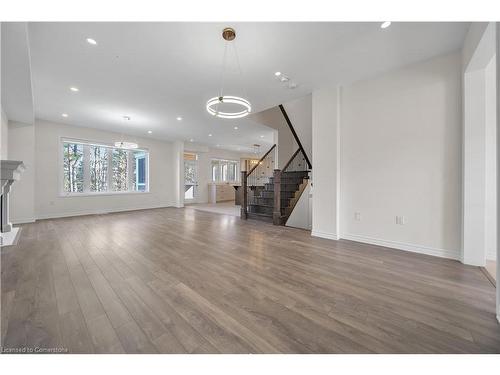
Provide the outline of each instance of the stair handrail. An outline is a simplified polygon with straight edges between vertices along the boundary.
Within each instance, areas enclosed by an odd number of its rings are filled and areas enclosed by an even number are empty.
[[[286,172],[287,169],[296,156],[301,150],[300,148],[298,149],[297,149],[291,157],[286,164],[282,169],[283,172]]]
[[[272,151],[276,148],[276,144],[274,144],[259,160],[255,166],[254,166],[247,174],[248,177],[264,160],[270,153]]]
[[[279,107],[296,141],[298,145],[300,150],[302,150],[303,154],[308,165],[308,169],[312,169],[312,164],[309,159],[307,155],[293,126],[283,105],[281,104],[280,103]]]

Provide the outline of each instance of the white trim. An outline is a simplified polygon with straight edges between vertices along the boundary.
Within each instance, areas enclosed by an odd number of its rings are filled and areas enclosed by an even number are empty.
[[[111,146],[101,143],[60,136],[59,141],[58,161],[59,187],[59,197],[89,196],[129,194],[142,193],[150,193],[149,169],[150,165],[149,160],[150,154],[149,149],[145,148],[129,149],[124,149]],[[84,180],[83,187],[83,192],[64,192],[64,147],[64,143],[75,143],[83,146],[83,176]],[[109,150],[107,153],[108,157],[107,190],[103,192],[90,192],[90,146],[103,147]],[[112,191],[112,184],[113,169],[112,160],[112,154],[114,149],[119,150],[123,150],[127,152],[127,160],[128,190],[124,191]],[[132,169],[131,161],[134,152],[143,152],[145,155],[145,179],[146,191],[141,191],[131,190],[135,183],[132,183]]]
[[[0,236],[1,240],[0,241],[0,247],[4,247],[9,246],[16,245],[19,237],[19,234],[21,231],[19,227],[14,227],[10,230],[12,231],[1,233]]]
[[[23,218],[15,219],[11,219],[11,223],[15,225],[22,224],[34,223],[36,221],[35,217],[31,217],[27,218]]]
[[[61,198],[72,198],[79,197],[100,196],[120,195],[141,194],[149,194],[152,192],[146,191],[109,191],[104,192],[95,192],[73,193],[60,193],[58,197]]]
[[[496,260],[497,258],[495,251],[491,251],[486,254],[486,259],[489,260]]]
[[[99,215],[111,213],[115,213],[131,211],[143,210],[163,208],[168,208],[175,207],[172,205],[151,205],[153,206],[130,207],[131,208],[113,209],[89,210],[85,210],[69,212],[49,214],[38,215],[35,220],[52,219],[70,217],[78,216],[93,215]]]
[[[460,251],[456,250],[456,251],[442,249],[429,247],[420,245],[380,239],[359,235],[347,234],[343,234],[341,238],[358,242],[370,244],[380,246],[417,253],[451,259],[460,260]]]
[[[333,233],[322,232],[320,231],[314,230],[312,231],[311,232],[311,236],[323,238],[333,240],[339,240],[339,236],[337,234]]]
[[[75,143],[84,145],[102,147],[115,149],[119,149],[136,151],[140,151],[149,152],[149,148],[137,148],[133,149],[127,148],[123,148],[117,147],[112,143],[101,142],[92,140],[70,137],[60,136],[60,143]]]

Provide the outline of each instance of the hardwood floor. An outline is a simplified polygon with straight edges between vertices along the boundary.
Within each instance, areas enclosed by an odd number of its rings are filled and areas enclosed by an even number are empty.
[[[3,248],[1,255],[2,346],[6,352],[13,348],[40,348],[78,353],[433,353],[500,353],[500,328],[495,317],[495,289],[479,268],[466,266],[454,261],[347,241],[333,241],[310,237],[309,232],[195,210],[167,208],[132,212],[41,221],[24,226],[18,246]]]

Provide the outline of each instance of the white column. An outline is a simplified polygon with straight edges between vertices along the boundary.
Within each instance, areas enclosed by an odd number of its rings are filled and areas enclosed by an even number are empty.
[[[174,189],[175,195],[175,207],[181,208],[184,207],[184,142],[180,141],[175,141],[173,149],[174,157],[174,179],[175,185]]]
[[[312,97],[312,158],[314,162],[312,176],[312,236],[335,239],[340,237],[340,111],[340,103],[341,93],[340,86],[313,92]]]
[[[500,157],[500,151],[499,147],[500,143],[500,96],[499,92],[500,88],[500,23],[496,22],[496,27],[496,97],[496,111],[497,133],[496,131],[497,139],[497,201],[497,245],[496,268],[496,313],[497,319],[500,323],[500,240],[498,240],[498,233],[500,233]]]
[[[470,265],[485,266],[486,246],[485,242],[486,212],[485,202],[486,184],[486,150],[485,95],[485,75],[484,68],[470,72],[466,72],[464,76],[464,139],[463,160],[464,164],[463,175],[463,211],[464,215],[463,230],[463,262]]]

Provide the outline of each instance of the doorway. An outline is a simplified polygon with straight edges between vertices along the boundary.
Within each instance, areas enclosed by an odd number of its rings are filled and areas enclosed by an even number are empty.
[[[196,203],[198,196],[198,155],[194,153],[184,153],[184,186],[185,184],[184,200],[188,203]]]

